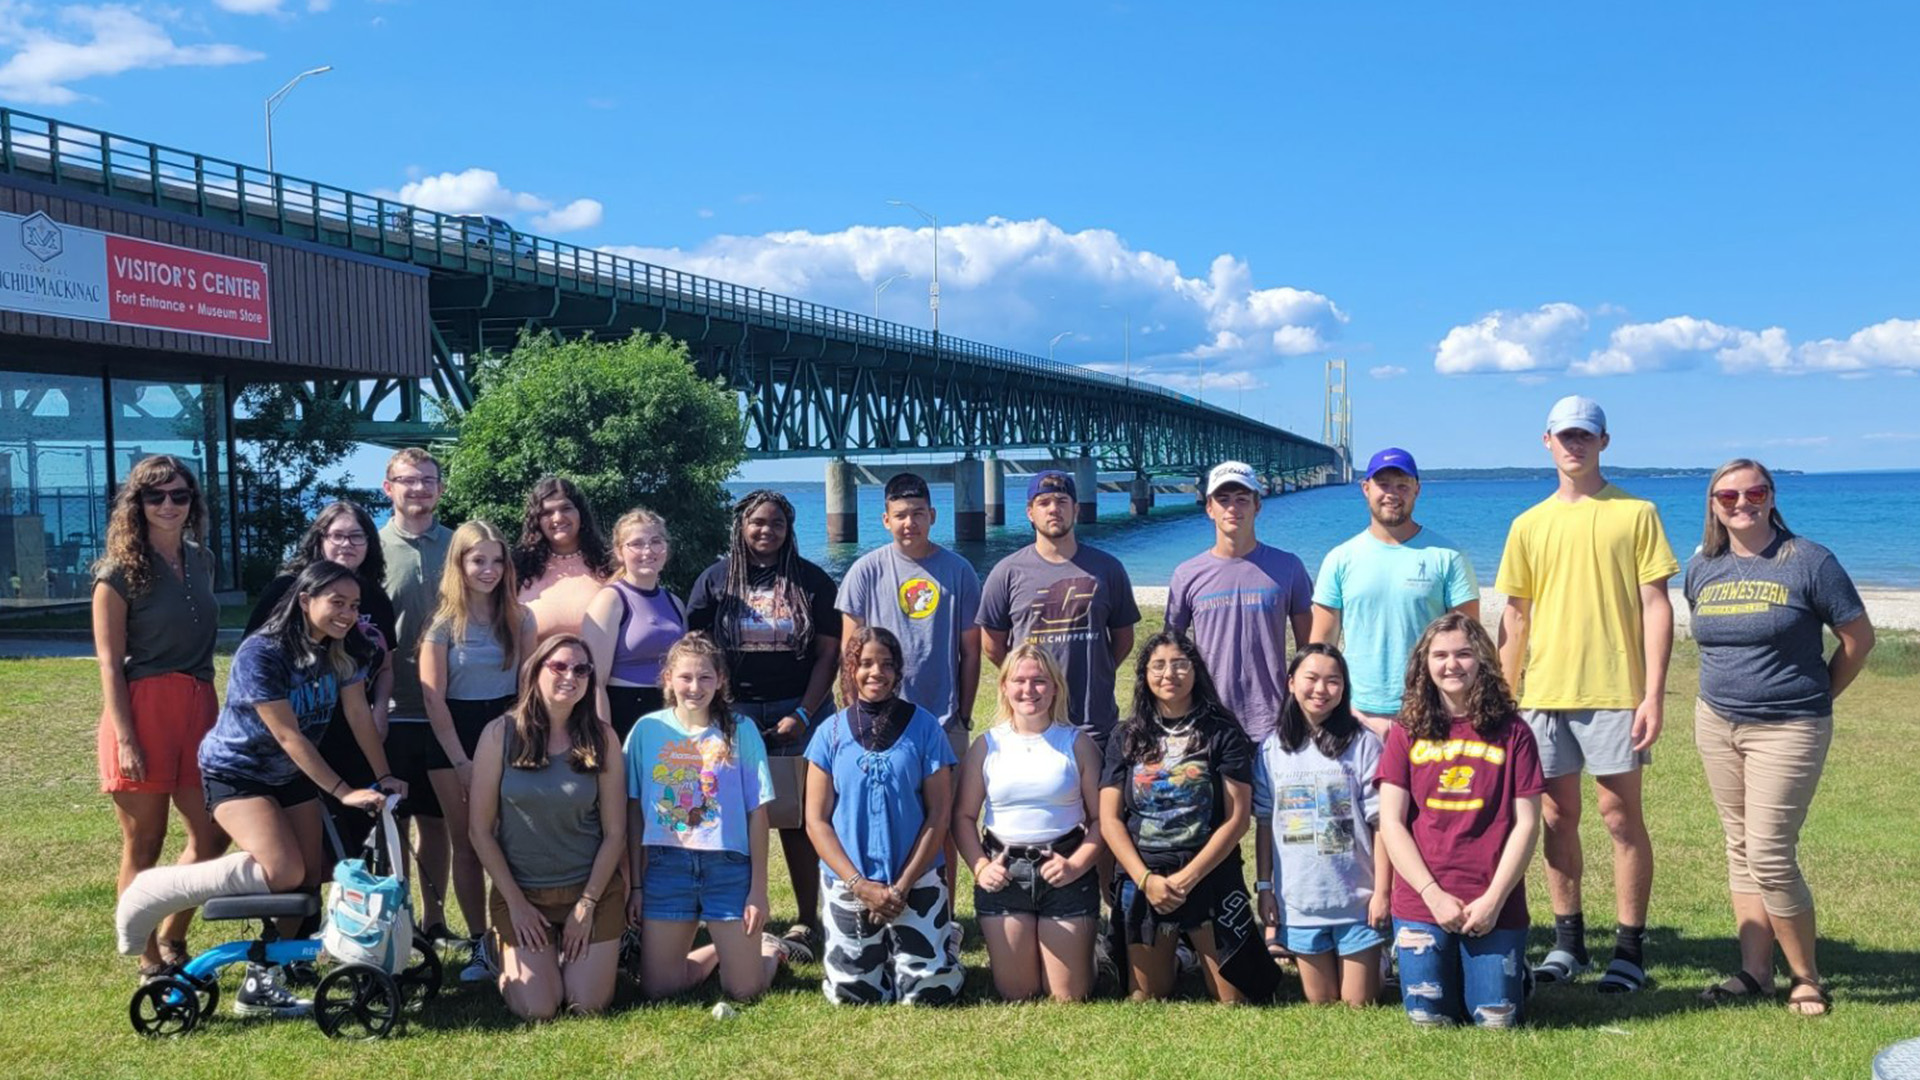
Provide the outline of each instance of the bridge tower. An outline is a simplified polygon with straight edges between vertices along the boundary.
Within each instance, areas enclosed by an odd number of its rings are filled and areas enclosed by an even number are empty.
[[[1326,370],[1326,394],[1322,442],[1339,451],[1339,461],[1333,466],[1340,484],[1352,483],[1351,412],[1347,384],[1347,364],[1344,358],[1328,359]]]

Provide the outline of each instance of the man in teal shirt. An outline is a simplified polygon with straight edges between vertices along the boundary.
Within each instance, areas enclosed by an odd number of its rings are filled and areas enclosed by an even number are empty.
[[[1324,559],[1313,593],[1312,642],[1333,644],[1344,634],[1354,714],[1383,739],[1400,708],[1408,658],[1421,633],[1432,620],[1452,609],[1479,618],[1478,585],[1468,556],[1449,540],[1414,522],[1413,513],[1421,486],[1414,458],[1404,449],[1387,448],[1371,457],[1361,488],[1372,517],[1366,530],[1331,550]]]

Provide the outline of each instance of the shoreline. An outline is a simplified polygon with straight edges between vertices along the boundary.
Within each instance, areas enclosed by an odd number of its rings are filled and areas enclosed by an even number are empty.
[[[1897,588],[1866,586],[1858,589],[1874,627],[1879,630],[1920,631],[1920,589]],[[1489,588],[1481,588],[1481,620],[1491,632],[1497,632],[1498,619],[1505,603],[1504,597]],[[1135,586],[1133,591],[1137,605],[1165,608],[1168,592],[1166,586]],[[1680,589],[1671,589],[1670,594],[1674,608],[1676,636],[1689,637],[1690,614]]]

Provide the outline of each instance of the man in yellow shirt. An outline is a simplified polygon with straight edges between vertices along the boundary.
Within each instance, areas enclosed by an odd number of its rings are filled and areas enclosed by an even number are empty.
[[[1538,746],[1547,787],[1543,806],[1548,887],[1555,916],[1555,945],[1534,971],[1538,983],[1568,981],[1589,968],[1581,895],[1583,861],[1579,834],[1582,768],[1596,779],[1599,808],[1613,843],[1617,928],[1614,955],[1597,987],[1603,993],[1636,992],[1646,984],[1643,950],[1653,859],[1642,810],[1642,769],[1659,734],[1674,622],[1666,581],[1679,570],[1654,506],[1605,481],[1598,460],[1610,443],[1603,409],[1586,397],[1568,396],[1551,408],[1543,441],[1558,471],[1558,490],[1514,520],[1497,575],[1495,589],[1509,597],[1500,625],[1501,664]]]

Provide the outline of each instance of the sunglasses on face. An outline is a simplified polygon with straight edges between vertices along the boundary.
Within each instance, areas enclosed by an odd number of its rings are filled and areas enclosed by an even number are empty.
[[[571,675],[576,678],[584,678],[593,672],[593,664],[585,662],[571,664],[558,660],[549,660],[542,665],[557,676],[564,676]]]
[[[194,500],[192,491],[185,488],[165,490],[151,490],[143,492],[140,497],[142,502],[148,506],[157,507],[169,502],[177,506],[187,506]]]
[[[1770,497],[1771,491],[1768,486],[1756,486],[1742,490],[1724,489],[1712,491],[1712,496],[1723,508],[1731,509],[1737,506],[1743,495],[1748,503],[1756,506],[1765,504]]]

